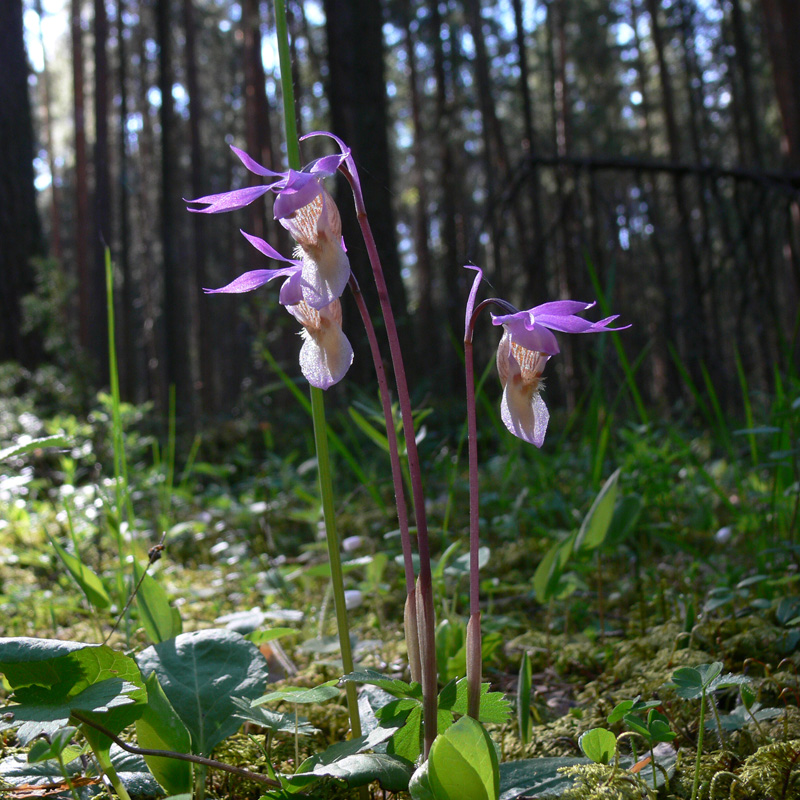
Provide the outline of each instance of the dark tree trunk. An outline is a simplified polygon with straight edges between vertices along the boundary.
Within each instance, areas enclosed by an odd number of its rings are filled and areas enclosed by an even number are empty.
[[[377,243],[401,339],[407,342],[409,330],[405,289],[401,278],[392,205],[391,178],[387,132],[387,106],[384,72],[381,4],[372,0],[354,0],[348,3],[324,0],[329,71],[328,93],[333,131],[350,147],[358,167],[371,228]],[[371,269],[352,208],[351,194],[349,188],[339,194],[344,235],[352,268],[372,309],[377,309],[377,300],[372,284]]]
[[[170,15],[170,0],[156,0],[156,26],[159,49],[159,85],[161,101],[159,118],[161,126],[161,229],[164,294],[163,315],[165,339],[165,368],[167,384],[175,386],[178,415],[194,417],[194,394],[192,384],[191,356],[188,344],[190,331],[189,326],[190,317],[186,308],[186,271],[177,251],[177,211],[182,207],[181,194],[176,184],[175,116],[172,89],[173,84],[172,43],[174,21]],[[167,398],[162,398],[165,409]]]
[[[111,243],[108,119],[108,63],[107,54],[108,24],[105,0],[94,0],[94,55],[95,101],[94,194],[92,242],[94,255],[90,270],[89,300],[90,304],[89,331],[89,350],[97,377],[101,385],[107,385],[109,378],[108,363],[108,326],[106,294],[105,250]]]
[[[800,168],[800,46],[800,4],[795,0],[761,0],[764,14],[766,37],[772,63],[774,80],[784,129],[784,151],[790,165],[795,169]]]
[[[34,288],[34,277],[30,259],[41,254],[41,233],[35,198],[33,160],[35,150],[28,87],[28,70],[23,35],[23,0],[7,0],[0,4],[0,73],[3,77],[4,92],[0,110],[0,243],[0,275],[3,279],[0,294],[0,361],[15,360],[32,367],[40,356],[39,343],[34,336],[23,336],[21,298]]]
[[[192,217],[192,253],[194,261],[191,273],[194,277],[193,286],[189,287],[190,294],[187,298],[194,321],[192,328],[197,334],[197,346],[199,350],[200,392],[203,412],[214,411],[216,393],[214,383],[215,350],[211,345],[210,326],[201,319],[203,289],[209,285],[206,276],[207,220],[195,213]],[[204,195],[204,169],[201,130],[203,110],[199,85],[196,52],[196,26],[193,0],[183,0],[183,20],[185,32],[185,52],[187,91],[189,98],[190,175],[192,198]]]
[[[88,351],[90,346],[90,289],[88,248],[89,224],[88,157],[87,159],[84,90],[84,72],[83,33],[81,19],[81,0],[72,0],[71,15],[72,66],[73,70],[73,102],[75,146],[75,258],[79,300],[79,340],[83,349]]]
[[[122,276],[121,307],[119,339],[121,343],[120,354],[120,371],[121,391],[124,398],[132,402],[144,402],[148,396],[139,390],[137,378],[137,348],[135,342],[135,330],[138,326],[134,309],[134,290],[130,254],[130,197],[127,143],[128,85],[128,52],[124,22],[126,0],[117,0],[117,42],[118,56],[119,118],[117,137],[119,169],[119,251],[118,260]]]

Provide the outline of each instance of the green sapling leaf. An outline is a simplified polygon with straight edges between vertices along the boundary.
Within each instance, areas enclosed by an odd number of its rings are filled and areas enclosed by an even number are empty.
[[[616,751],[616,736],[610,731],[604,728],[593,728],[580,736],[579,741],[579,746],[586,756],[596,763],[601,764],[609,764]]]

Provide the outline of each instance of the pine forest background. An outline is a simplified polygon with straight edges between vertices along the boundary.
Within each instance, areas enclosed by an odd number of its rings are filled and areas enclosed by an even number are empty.
[[[459,354],[470,262],[483,267],[495,293],[525,307],[556,298],[601,299],[633,326],[621,339],[643,403],[668,411],[692,399],[688,387],[713,388],[728,412],[740,409],[742,375],[751,389],[767,391],[775,372],[796,365],[800,253],[800,4],[791,0],[288,0],[300,132],[332,130],[352,147],[365,187],[367,205],[412,361],[415,393],[457,398],[463,383]],[[271,266],[240,237],[239,228],[264,237],[288,255],[292,247],[263,201],[235,214],[207,216],[186,213],[184,199],[240,187],[251,179],[227,146],[235,143],[271,169],[285,169],[272,3],[248,0],[2,0],[0,9],[0,361],[66,369],[88,393],[108,384],[104,246],[108,244],[114,264],[116,337],[123,399],[167,407],[170,385],[175,386],[179,419],[190,424],[229,413],[276,381],[268,355],[297,377],[295,324],[277,308],[275,286],[242,296],[204,296],[201,287],[218,287],[246,270]],[[610,339],[591,348],[576,336],[553,366],[547,396],[569,409],[580,403],[581,378],[600,371],[609,401],[632,402]],[[351,263],[366,290],[369,272],[344,180],[336,186]],[[367,381],[371,367],[353,309],[345,306],[346,324],[358,356],[352,375]],[[477,335],[481,364],[490,362],[496,335]],[[323,154],[323,139],[304,143],[304,160]]]

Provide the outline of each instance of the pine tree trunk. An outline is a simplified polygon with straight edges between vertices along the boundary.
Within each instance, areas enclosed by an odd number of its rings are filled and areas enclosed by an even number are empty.
[[[97,378],[103,387],[109,382],[108,342],[108,323],[106,297],[105,249],[111,246],[112,238],[110,211],[109,147],[108,136],[108,61],[107,56],[108,22],[104,0],[94,0],[94,57],[95,103],[94,192],[92,240],[93,258],[90,269],[89,301],[90,305],[89,328],[89,350]]]
[[[23,0],[7,0],[0,3],[0,73],[3,77],[3,101],[0,105],[0,243],[0,274],[3,283],[0,292],[0,361],[15,360],[27,366],[34,366],[40,355],[40,345],[34,336],[25,336],[22,331],[21,298],[34,288],[34,275],[30,260],[41,253],[41,234],[35,196],[33,167],[34,143],[28,87],[28,69],[23,36]]]
[[[81,0],[72,0],[71,13],[72,66],[73,70],[73,104],[75,147],[75,258],[79,300],[79,340],[83,349],[88,351],[90,346],[90,288],[88,247],[89,233],[89,200],[84,91],[84,69],[83,36],[81,17]]]

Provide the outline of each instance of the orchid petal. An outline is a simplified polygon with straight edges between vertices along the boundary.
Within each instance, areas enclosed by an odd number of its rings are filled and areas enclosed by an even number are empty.
[[[270,186],[254,186],[222,193],[209,195],[195,199],[186,200],[187,203],[195,203],[208,204],[207,208],[198,209],[190,208],[188,210],[195,213],[215,214],[240,209],[250,204],[270,190]]]
[[[353,361],[353,348],[345,335],[339,326],[329,326],[321,336],[315,336],[307,331],[303,332],[304,343],[299,356],[301,371],[311,385],[321,389],[328,389],[343,378]]]
[[[350,276],[350,264],[347,255],[337,242],[329,241],[324,246],[315,248],[313,256],[304,251],[302,263],[303,295],[307,303],[313,308],[320,309],[328,305],[343,294]]]
[[[301,270],[299,269],[291,275],[282,285],[279,296],[279,304],[286,306],[294,306],[304,301],[302,288],[303,284]]]
[[[282,225],[284,220],[290,219],[300,209],[308,205],[322,192],[322,188],[317,177],[309,173],[298,172],[290,170],[290,174],[285,187],[281,190],[276,198],[273,208],[274,219],[279,220]]]
[[[504,388],[501,404],[501,418],[507,429],[514,435],[540,448],[544,441],[549,419],[549,412],[538,390],[531,394],[514,381],[509,381]]]
[[[591,309],[597,302],[585,303],[581,301],[567,300],[559,300],[557,301],[551,301],[534,307],[528,310],[538,319],[540,315],[545,314],[557,316],[567,316]]]
[[[530,312],[522,311],[515,314],[496,316],[492,314],[492,322],[496,325],[503,325],[510,335],[514,342],[529,350],[541,352],[551,355],[559,354],[560,349],[556,339],[552,332],[542,325],[531,322]]]
[[[231,150],[235,153],[249,171],[263,177],[274,177],[284,179],[286,178],[287,173],[273,171],[261,165],[257,162],[244,151],[232,145]]]
[[[240,233],[257,249],[263,254],[270,258],[290,263],[299,267],[301,262],[297,259],[286,258],[264,240],[248,233],[240,229]]]
[[[225,286],[217,289],[210,289],[204,288],[203,291],[208,294],[215,293],[243,293],[252,291],[267,283],[275,278],[294,274],[299,271],[299,266],[294,265],[272,270],[256,270],[247,272],[239,276],[233,281]]]

